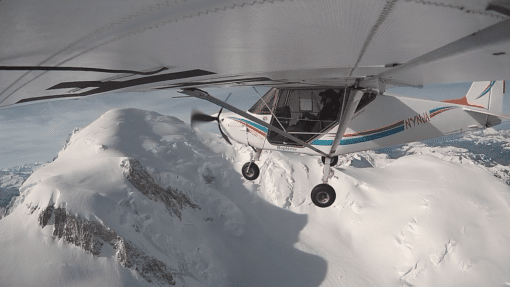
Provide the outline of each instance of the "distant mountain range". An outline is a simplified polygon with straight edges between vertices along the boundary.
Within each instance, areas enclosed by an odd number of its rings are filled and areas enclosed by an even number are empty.
[[[431,155],[448,162],[466,164],[472,164],[481,166],[496,177],[510,185],[510,130],[502,130],[498,131],[492,128],[471,132],[443,137],[420,142],[416,142],[403,145],[350,154],[341,158],[339,165],[345,166],[364,167],[384,167],[393,160],[406,156],[420,154],[426,154]]]
[[[11,200],[19,195],[19,188],[28,177],[38,168],[44,164],[42,163],[37,163],[33,164],[27,164],[23,166],[19,166],[7,169],[0,170],[0,218],[2,218],[4,214],[5,208],[10,204]]]

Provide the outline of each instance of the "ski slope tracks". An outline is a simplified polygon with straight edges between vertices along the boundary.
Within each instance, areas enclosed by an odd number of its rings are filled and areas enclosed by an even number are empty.
[[[261,174],[257,180],[248,183],[240,174],[240,166],[250,159],[250,148],[228,145],[217,135],[195,130],[174,117],[136,109],[119,109],[109,111],[85,128],[74,130],[64,148],[54,161],[39,168],[26,180],[13,172],[4,170],[3,175],[9,173],[10,187],[17,186],[24,180],[19,195],[7,204],[6,216],[0,220],[0,286],[434,286],[510,286],[510,179],[509,172],[510,132],[490,129],[460,136],[384,149],[357,153],[342,157],[329,183],[337,190],[337,201],[328,209],[314,207],[309,197],[310,190],[320,181],[322,170],[320,158],[276,152],[264,152],[259,163]]]

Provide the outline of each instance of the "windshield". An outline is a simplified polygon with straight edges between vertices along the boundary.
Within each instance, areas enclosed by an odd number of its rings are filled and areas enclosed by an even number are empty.
[[[248,111],[255,114],[271,114],[270,110],[273,109],[274,105],[275,102],[278,101],[278,96],[279,92],[277,88],[272,88],[262,96],[262,98],[257,101],[254,106],[251,107]]]

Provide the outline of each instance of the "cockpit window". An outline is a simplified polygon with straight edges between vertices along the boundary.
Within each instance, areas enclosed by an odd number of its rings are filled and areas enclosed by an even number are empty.
[[[256,114],[271,114],[270,110],[273,109],[274,105],[278,100],[278,96],[279,92],[277,88],[272,88],[262,96],[262,98],[258,100],[253,107],[249,109],[249,112]]]
[[[357,112],[365,107],[370,103],[376,99],[377,93],[373,92],[371,93],[364,93],[357,107],[355,112]]]
[[[275,117],[270,124],[276,127],[284,130],[305,142],[315,137],[335,123],[338,113],[343,102],[344,89],[297,89],[293,90],[281,90],[274,112]],[[268,137],[268,141],[274,144],[297,144],[292,141],[270,130]]]
[[[346,94],[350,93],[350,89],[336,88],[328,89],[287,89],[278,91],[278,96],[268,97],[268,100],[272,100],[268,104],[273,110],[274,116],[271,122],[272,125],[289,133],[305,142],[311,141],[318,136],[328,131],[336,124],[339,112],[344,104],[344,98]],[[268,141],[273,144],[298,144],[293,141],[270,130],[268,136]],[[362,97],[355,112],[357,112],[366,106],[375,99],[376,93],[365,93]],[[260,111],[266,111],[261,108]]]

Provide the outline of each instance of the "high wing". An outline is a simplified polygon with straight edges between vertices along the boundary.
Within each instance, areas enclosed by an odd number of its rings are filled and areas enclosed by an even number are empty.
[[[388,85],[420,86],[434,83],[510,79],[510,0],[446,0],[442,1],[398,0],[385,1],[377,0],[198,0],[176,1],[150,0],[141,1],[129,0],[89,1],[67,0],[42,1],[24,0],[1,0],[0,8],[0,108],[55,99],[81,97],[114,92],[213,86],[258,85],[281,87],[318,86],[342,86],[357,83],[359,87],[383,90]]]

